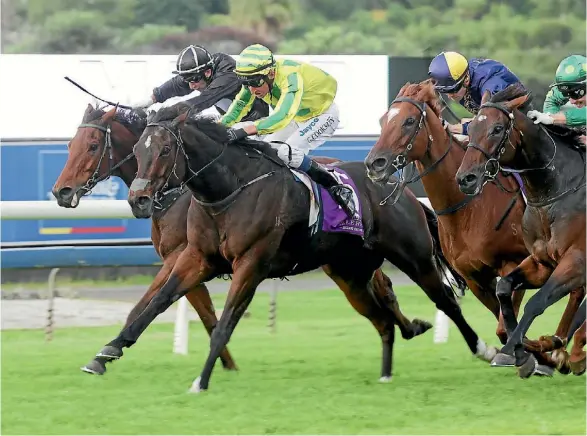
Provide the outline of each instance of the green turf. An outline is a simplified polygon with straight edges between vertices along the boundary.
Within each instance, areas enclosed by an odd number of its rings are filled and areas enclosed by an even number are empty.
[[[191,324],[189,356],[172,355],[172,325],[154,325],[102,378],[81,373],[79,369],[118,331],[118,327],[59,329],[52,343],[45,343],[42,331],[9,331],[2,334],[2,434],[275,434],[292,433],[333,434],[585,434],[585,378],[556,374],[554,378],[518,379],[513,368],[493,368],[471,357],[461,336],[452,325],[448,344],[434,345],[431,332],[407,342],[400,338],[396,341],[394,378],[391,384],[379,384],[380,340],[369,322],[355,314],[339,291],[280,293],[278,311],[278,332],[272,336],[266,326],[268,295],[258,294],[251,308],[252,316],[240,322],[229,348],[241,368],[238,373],[228,373],[217,366],[208,392],[199,395],[187,394],[187,389],[201,369],[209,346],[199,323]],[[420,317],[433,321],[435,309],[418,288],[405,287],[398,290],[401,306],[410,317]],[[489,342],[495,343],[495,322],[469,293],[462,308],[475,329]],[[539,318],[531,332],[533,336],[553,331],[563,307],[559,305]]]

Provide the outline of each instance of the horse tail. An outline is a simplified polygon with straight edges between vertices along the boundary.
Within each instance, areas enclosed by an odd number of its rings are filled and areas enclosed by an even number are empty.
[[[454,287],[458,288],[459,294],[455,293],[456,295],[460,297],[464,296],[467,285],[464,279],[449,263],[442,252],[441,248],[437,217],[433,210],[423,203],[418,200],[425,214],[429,230],[433,240],[433,256],[438,269],[447,282],[449,283],[454,293]]]

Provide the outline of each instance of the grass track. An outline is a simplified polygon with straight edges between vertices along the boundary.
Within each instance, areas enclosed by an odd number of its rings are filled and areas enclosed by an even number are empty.
[[[471,357],[459,332],[452,325],[448,344],[433,345],[432,331],[410,341],[396,339],[393,382],[389,384],[379,384],[380,340],[369,322],[355,314],[339,291],[281,293],[278,298],[278,333],[272,336],[266,328],[267,294],[258,294],[251,307],[252,317],[241,321],[229,346],[241,370],[237,373],[224,372],[218,364],[207,393],[189,396],[187,389],[202,367],[208,348],[203,328],[196,322],[190,328],[190,355],[181,357],[171,353],[173,325],[153,325],[119,362],[112,364],[104,377],[88,376],[78,370],[118,331],[118,327],[62,329],[57,331],[53,343],[44,343],[42,331],[8,331],[2,333],[2,434],[309,434],[585,434],[585,377],[555,375],[553,379],[537,378],[519,380],[512,368],[495,369]],[[462,307],[469,322],[486,341],[496,344],[495,321],[469,292]],[[397,289],[402,310],[411,318],[418,317],[433,321],[435,309],[418,288],[408,286]],[[539,318],[531,331],[531,337],[553,332],[567,300]],[[219,306],[224,296],[215,296]]]

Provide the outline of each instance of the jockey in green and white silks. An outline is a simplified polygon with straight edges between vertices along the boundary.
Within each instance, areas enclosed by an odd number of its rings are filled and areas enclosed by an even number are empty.
[[[337,89],[336,79],[317,67],[308,63],[284,59],[276,60],[268,48],[257,43],[244,49],[239,56],[235,71],[242,84],[242,88],[220,121],[231,128],[229,134],[232,142],[253,135],[263,135],[262,139],[267,142],[280,141],[272,144],[278,155],[288,166],[304,172],[317,183],[327,188],[334,199],[352,218],[356,213],[352,190],[346,185],[342,184],[325,168],[310,158],[307,153],[324,143],[328,138],[332,137],[340,121],[338,107],[334,101]],[[252,122],[238,124],[250,110],[256,99],[261,99],[273,108],[273,114]]]
[[[555,81],[551,86],[551,88],[546,97],[543,108],[543,112],[535,111],[528,112],[528,116],[535,120],[535,123],[548,124],[557,124],[564,125],[582,130],[584,134],[587,121],[587,91],[586,87],[587,83],[587,58],[582,55],[571,55],[561,61],[557,69],[555,76]],[[585,144],[585,134],[581,139]]]

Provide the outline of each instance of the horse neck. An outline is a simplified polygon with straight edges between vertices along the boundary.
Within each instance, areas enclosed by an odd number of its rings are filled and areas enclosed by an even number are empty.
[[[112,157],[111,165],[115,166],[133,152],[134,145],[139,139],[133,135],[122,126],[119,128],[115,128],[116,124],[113,124],[112,139]],[[122,179],[125,184],[126,184],[129,188],[136,175],[138,168],[136,157],[132,156],[119,167],[112,174]]]
[[[568,145],[564,144],[553,135],[540,128],[537,134],[524,134],[520,151],[516,153],[514,161],[514,169],[537,168],[520,174],[524,182],[530,201],[535,202],[544,201],[578,185],[585,176],[585,163],[578,152],[571,149]]]
[[[195,146],[187,150],[186,168],[183,180],[196,198],[203,202],[214,203],[225,199],[242,185],[257,176],[258,169],[248,164],[246,155],[240,151],[237,145],[219,145],[216,147],[201,147]]]
[[[428,155],[415,162],[420,175],[442,158],[442,160],[436,166],[421,179],[433,209],[440,211],[456,204],[464,199],[465,195],[459,190],[455,177],[462,160],[465,152],[458,143],[443,131],[443,135],[438,135],[434,137]],[[442,156],[446,152],[448,146],[450,148],[444,159]]]

